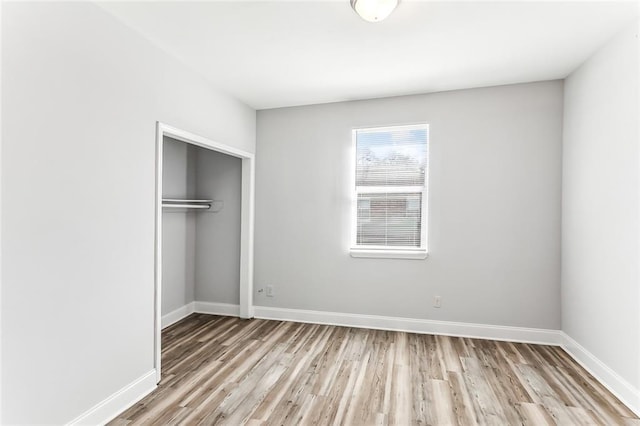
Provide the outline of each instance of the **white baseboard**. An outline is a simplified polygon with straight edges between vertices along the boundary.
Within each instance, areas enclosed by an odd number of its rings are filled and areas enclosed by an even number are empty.
[[[255,306],[255,318],[334,325],[395,331],[402,331],[427,334],[436,334],[507,341],[534,343],[552,345],[562,345],[561,331],[553,330],[465,323],[381,316],[292,309]],[[193,313],[198,313],[229,316],[239,316],[239,305],[222,303],[202,302],[197,301],[186,305],[162,317],[162,328],[166,327]]]
[[[198,313],[227,316],[236,316],[236,317],[240,315],[240,310],[239,305],[222,303],[202,302],[195,301],[195,312]]]
[[[191,314],[195,312],[195,302],[191,302],[167,314],[162,316],[161,323],[161,328],[163,329],[177,322]]]
[[[563,342],[560,330],[541,329],[454,322],[369,315],[341,313],[255,306],[255,318],[344,326],[428,334],[433,334],[517,342],[521,342],[551,345],[559,345]]]
[[[594,355],[565,333],[562,333],[563,341],[562,347],[571,357],[583,367],[623,403],[638,416],[640,416],[640,389],[637,389],[614,371]]]
[[[173,324],[194,313],[210,314],[214,315],[231,316],[239,316],[239,305],[222,303],[202,302],[195,301],[187,304],[169,313],[162,316],[161,325],[162,329],[163,329]]]
[[[405,318],[331,312],[255,306],[255,318],[333,325],[430,334],[436,334],[506,341],[533,343],[551,345],[561,345],[563,341],[561,331],[554,330],[478,324]],[[193,313],[198,313],[229,316],[239,316],[239,305],[222,303],[202,302],[195,301],[162,317],[163,328]]]
[[[70,425],[103,425],[114,419],[118,415],[133,405],[156,388],[156,371],[154,369],[118,391],[67,424]]]

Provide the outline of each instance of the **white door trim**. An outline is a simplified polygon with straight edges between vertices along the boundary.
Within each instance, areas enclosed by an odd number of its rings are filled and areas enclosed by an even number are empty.
[[[162,318],[161,310],[162,268],[162,190],[163,156],[163,138],[167,136],[180,141],[236,157],[242,159],[241,231],[240,288],[239,312],[241,318],[250,318],[254,317],[253,296],[253,253],[254,231],[254,202],[255,158],[253,154],[162,123],[156,121],[156,182],[155,213],[155,259],[154,302],[154,365],[156,372],[156,382],[160,383],[161,373],[161,340]]]

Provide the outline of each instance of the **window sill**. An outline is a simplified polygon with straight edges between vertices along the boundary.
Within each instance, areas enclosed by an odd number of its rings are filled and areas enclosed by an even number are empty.
[[[356,249],[351,248],[350,253],[351,257],[358,258],[372,258],[395,259],[409,259],[420,260],[425,259],[429,256],[426,250],[415,251],[413,250],[378,250]]]

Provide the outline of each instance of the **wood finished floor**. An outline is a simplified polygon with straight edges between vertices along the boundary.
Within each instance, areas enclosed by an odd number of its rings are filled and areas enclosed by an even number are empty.
[[[558,347],[318,325],[194,314],[163,331],[162,381],[156,390],[113,421],[112,425],[137,424],[318,425],[411,425],[542,425],[551,424],[574,425],[640,425],[640,420]]]

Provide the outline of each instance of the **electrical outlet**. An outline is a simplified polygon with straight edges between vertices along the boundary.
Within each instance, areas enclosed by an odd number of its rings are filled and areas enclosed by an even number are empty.
[[[435,308],[440,308],[441,306],[441,296],[434,296],[434,300],[433,305]]]
[[[266,296],[269,297],[273,297],[274,295],[274,287],[271,285],[267,285],[266,288]]]

